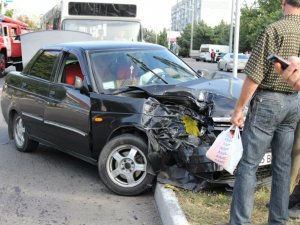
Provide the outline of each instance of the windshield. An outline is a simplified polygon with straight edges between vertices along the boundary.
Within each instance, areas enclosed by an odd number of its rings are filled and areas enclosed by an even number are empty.
[[[140,32],[140,22],[124,21],[118,21],[96,20],[89,20],[71,19],[67,19],[63,21],[63,30],[79,31],[84,32],[90,33],[94,37],[100,40],[114,40],[123,41],[121,40],[128,41],[141,41]]]
[[[113,52],[92,52],[90,56],[92,68],[95,75],[101,82],[104,89],[117,89],[129,86],[135,86],[142,87],[142,86],[158,84],[160,85],[165,84],[176,84],[192,80],[198,79],[198,75],[184,63],[174,55],[167,50],[140,50],[132,50]]]

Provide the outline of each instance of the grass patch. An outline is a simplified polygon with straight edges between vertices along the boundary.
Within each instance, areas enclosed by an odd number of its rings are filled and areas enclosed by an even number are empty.
[[[182,209],[188,221],[192,225],[213,225],[217,224],[228,223],[229,219],[231,197],[232,193],[220,190],[206,191],[199,192],[195,193],[181,189],[173,188],[175,192]],[[253,220],[253,225],[267,225],[268,213],[268,209],[266,205],[269,201],[270,189],[265,187],[256,191],[255,195],[255,199],[253,215],[252,222]],[[287,225],[300,225],[300,220],[290,220]]]

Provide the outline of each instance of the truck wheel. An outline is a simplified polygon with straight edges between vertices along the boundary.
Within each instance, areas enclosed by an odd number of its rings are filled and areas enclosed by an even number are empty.
[[[148,172],[149,167],[149,163],[147,155],[147,144],[139,137],[134,135],[128,134],[124,134],[114,138],[107,143],[102,150],[99,156],[98,165],[99,174],[101,179],[106,186],[112,191],[120,195],[130,196],[137,195],[143,192],[151,186],[154,178],[154,176]]]
[[[5,73],[6,63],[4,54],[0,53],[0,78],[4,77],[5,75]]]
[[[15,145],[18,151],[23,152],[30,152],[36,150],[37,146],[38,146],[38,142],[29,139],[26,129],[23,123],[22,117],[18,114],[16,114],[13,119],[13,134]]]

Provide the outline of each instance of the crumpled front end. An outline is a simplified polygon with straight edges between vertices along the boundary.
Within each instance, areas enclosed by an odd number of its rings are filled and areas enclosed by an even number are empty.
[[[149,159],[153,168],[158,174],[158,180],[163,183],[167,183],[187,189],[197,191],[217,184],[233,186],[234,177],[206,157],[206,153],[218,134],[224,129],[228,128],[230,124],[228,122],[224,124],[214,121],[212,115],[215,107],[214,98],[214,94],[207,92],[191,93],[183,91],[169,92],[162,95],[148,98],[144,106],[144,114],[142,120],[142,124],[146,131],[149,141]],[[269,170],[265,177],[270,177]]]

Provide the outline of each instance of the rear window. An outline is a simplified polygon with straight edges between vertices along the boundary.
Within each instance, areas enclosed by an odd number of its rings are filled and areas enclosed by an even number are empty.
[[[248,59],[248,56],[244,55],[240,54],[242,55],[238,55],[238,59]],[[233,59],[233,54],[232,55],[231,53],[230,58]]]
[[[200,52],[209,52],[209,48],[201,48]]]

